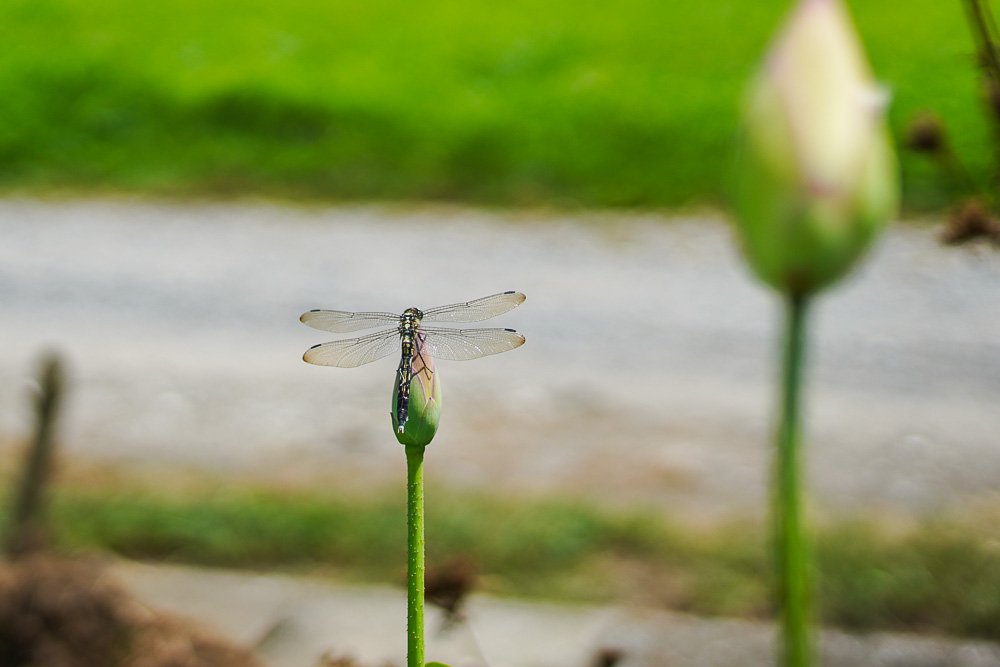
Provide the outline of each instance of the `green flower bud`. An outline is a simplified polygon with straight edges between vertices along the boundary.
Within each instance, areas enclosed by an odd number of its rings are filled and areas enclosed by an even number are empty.
[[[759,279],[786,293],[809,294],[838,280],[851,268],[898,207],[897,165],[884,120],[885,96],[876,85],[852,23],[840,0],[802,0],[773,44],[760,73],[753,79],[743,112],[743,135],[737,170],[736,199],[737,225],[746,257]]]
[[[391,418],[394,432],[399,442],[404,445],[427,446],[436,434],[440,417],[442,401],[440,384],[438,374],[435,370],[432,358],[425,348],[422,334],[415,336],[415,350],[410,360],[411,376],[407,419],[400,431],[397,408],[402,378],[397,371],[392,397]]]

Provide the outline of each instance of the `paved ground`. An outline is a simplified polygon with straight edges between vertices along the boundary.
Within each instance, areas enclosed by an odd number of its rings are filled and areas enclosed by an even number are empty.
[[[465,622],[442,631],[442,618],[437,609],[429,609],[427,658],[459,667],[590,667],[601,650],[616,649],[623,656],[617,667],[753,667],[773,665],[773,627],[762,623],[703,619],[660,611],[589,606],[568,606],[474,597],[469,603]],[[259,654],[273,667],[316,667],[320,655],[350,656],[374,667],[404,664],[406,598],[403,589],[337,586],[307,579],[229,573],[122,562],[112,572],[152,605],[192,617],[247,645],[257,645]],[[822,664],[828,667],[981,667],[1000,665],[1000,647],[991,643],[884,634],[854,636],[830,631],[822,633]]]
[[[753,511],[764,504],[776,310],[774,300],[748,278],[722,222],[711,217],[544,216],[445,209],[341,208],[311,210],[259,205],[161,205],[148,202],[0,200],[0,438],[17,438],[26,431],[24,385],[40,349],[54,346],[70,359],[73,391],[64,430],[66,449],[77,457],[158,467],[168,465],[346,486],[399,481],[403,468],[401,452],[389,429],[388,409],[395,362],[390,359],[351,370],[312,367],[299,360],[306,347],[332,337],[299,324],[297,315],[312,307],[387,311],[456,302],[511,288],[527,293],[527,303],[495,321],[524,331],[528,344],[513,352],[472,362],[439,364],[446,399],[442,428],[428,455],[429,479],[511,493],[577,493],[614,502],[656,503],[687,516]],[[809,406],[809,464],[818,505],[835,509],[926,512],[1000,490],[1000,254],[941,248],[930,225],[893,228],[856,278],[821,301],[816,313]]]

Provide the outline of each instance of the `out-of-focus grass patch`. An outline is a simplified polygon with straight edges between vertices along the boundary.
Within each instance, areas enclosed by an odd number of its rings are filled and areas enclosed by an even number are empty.
[[[360,3],[152,0],[138,4],[114,0],[6,0],[0,12],[0,189],[45,192],[57,188],[181,195],[263,195],[333,199],[437,199],[505,205],[662,206],[719,201],[724,191],[741,90],[789,2],[785,1],[689,3],[646,0],[476,3],[436,0],[411,5],[381,0]],[[936,0],[886,0],[876,3],[850,2],[878,73],[893,92],[892,121],[896,135],[915,109],[934,106],[947,124],[957,151],[984,181],[991,137],[979,107],[971,43],[959,3]],[[940,206],[949,197],[923,159],[904,155],[908,203],[917,207]]]
[[[628,601],[702,614],[763,618],[771,615],[767,530],[753,520],[699,528],[683,525],[656,511],[614,510],[555,500],[515,500],[437,490],[427,501],[428,562],[433,565],[458,555],[478,563],[484,590],[502,595],[539,596],[591,602]],[[320,572],[355,580],[401,583],[405,556],[405,499],[401,493],[377,493],[363,499],[304,491],[282,491],[246,487],[218,489],[188,487],[184,496],[121,483],[111,486],[64,485],[53,505],[54,526],[63,547],[105,549],[129,557],[217,566]],[[891,530],[878,521],[843,520],[827,523],[817,533],[818,601],[823,622],[856,630],[912,630],[1000,639],[1000,542],[994,534],[996,511],[948,519],[938,518]]]
[[[900,536],[882,536],[876,523],[850,522],[830,528],[822,534],[818,554],[822,583],[821,596],[825,617],[837,625],[859,629],[890,627],[919,631],[930,631],[1000,639],[997,623],[1000,618],[1000,542],[988,536],[994,525],[964,518],[949,520],[931,520]]]

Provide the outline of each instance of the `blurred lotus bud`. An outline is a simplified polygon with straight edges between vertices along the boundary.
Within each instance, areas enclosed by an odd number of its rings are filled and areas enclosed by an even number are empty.
[[[397,372],[392,398],[392,423],[397,439],[401,444],[425,446],[431,442],[438,428],[442,404],[439,377],[434,368],[433,359],[426,350],[423,334],[419,333],[415,338],[416,346],[410,362],[412,371],[409,397],[408,416],[400,433],[396,407],[402,381]]]
[[[974,199],[966,202],[958,209],[950,215],[946,225],[940,236],[941,242],[947,245],[957,245],[983,239],[990,240],[994,243],[1000,245],[1000,224],[992,218],[984,205],[979,201]]]
[[[920,113],[913,118],[905,130],[905,146],[914,151],[935,154],[942,152],[946,147],[946,137],[943,125],[938,116],[934,113],[925,111]]]
[[[839,0],[801,0],[772,46],[761,71],[752,83],[743,113],[743,133],[736,183],[736,210],[743,249],[755,273],[765,282],[784,292],[807,294],[833,283],[851,268],[898,207],[898,183],[896,163],[884,120],[885,94],[876,85],[849,16]]]

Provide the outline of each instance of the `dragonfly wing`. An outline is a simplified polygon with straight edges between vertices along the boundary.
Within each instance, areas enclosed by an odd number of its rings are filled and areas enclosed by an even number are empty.
[[[434,328],[422,328],[421,331],[426,335],[425,346],[433,357],[445,360],[468,360],[499,353],[517,348],[525,342],[524,336],[512,329],[496,328],[462,329]]]
[[[321,330],[336,333],[344,333],[382,326],[399,324],[400,316],[391,313],[375,312],[356,312],[329,310],[311,310],[300,316],[300,321],[311,327]]]
[[[399,335],[397,330],[393,329],[373,333],[362,337],[328,342],[314,346],[305,352],[302,360],[317,365],[351,368],[366,364],[386,356],[399,348]]]
[[[508,291],[467,302],[432,308],[423,311],[423,321],[432,322],[474,322],[488,319],[508,311],[524,302],[526,295],[513,291]]]

